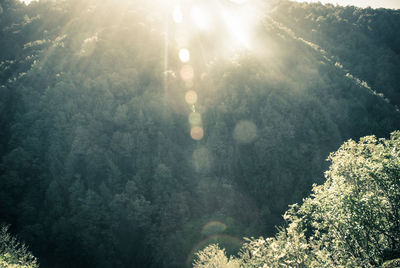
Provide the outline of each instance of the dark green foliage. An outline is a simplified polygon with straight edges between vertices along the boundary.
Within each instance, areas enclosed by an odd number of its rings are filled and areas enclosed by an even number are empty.
[[[299,36],[318,45],[332,56],[334,60],[339,62],[351,73],[356,75],[370,84],[377,92],[382,93],[395,105],[400,106],[400,71],[397,67],[400,63],[400,10],[395,10],[348,7],[342,7],[317,3],[310,4],[281,1],[275,6],[275,10],[270,15],[291,29]]]
[[[201,141],[192,141],[187,117],[192,110],[184,101],[185,84],[179,79],[178,49],[171,29],[169,38],[168,69],[164,70],[165,14],[145,1],[69,1],[33,1],[28,7],[16,1],[1,1],[0,28],[0,220],[8,222],[39,258],[42,267],[181,267],[190,264],[195,252],[211,243],[219,243],[230,254],[241,248],[241,238],[275,233],[274,226],[282,223],[281,216],[288,204],[298,202],[309,193],[313,182],[321,183],[327,165],[324,159],[345,140],[371,134],[387,137],[391,131],[400,128],[400,115],[393,104],[397,104],[396,42],[396,26],[386,28],[394,33],[378,39],[359,28],[353,30],[374,44],[371,49],[382,47],[376,54],[357,48],[340,49],[333,42],[330,48],[324,40],[335,40],[337,32],[325,25],[319,38],[307,35],[291,20],[301,15],[287,15],[284,11],[305,10],[326,17],[349,9],[281,2],[257,27],[259,47],[265,48],[224,57],[219,55],[224,37],[214,33],[193,36],[188,45],[196,72],[193,88],[198,92],[199,100],[195,111],[201,114],[205,135]],[[395,11],[367,10],[360,13],[386,14],[395,26],[399,15]],[[387,76],[368,75],[377,65],[374,61],[379,61]],[[306,40],[314,42],[331,54],[331,59]],[[345,53],[363,53],[364,62]],[[373,91],[384,92],[389,102]],[[368,22],[359,21],[357,25],[368,27]],[[367,71],[365,61],[373,69]],[[382,20],[372,22],[378,27]],[[370,87],[359,79],[367,81]]]

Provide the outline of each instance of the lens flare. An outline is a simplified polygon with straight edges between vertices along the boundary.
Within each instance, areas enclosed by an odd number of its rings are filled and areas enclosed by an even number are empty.
[[[191,129],[190,134],[192,138],[193,139],[198,141],[202,139],[204,135],[204,131],[202,127],[198,126],[195,126]]]
[[[204,235],[208,236],[211,235],[215,235],[224,232],[227,228],[226,224],[223,223],[219,221],[211,221],[205,225],[202,229],[201,233]]]
[[[250,121],[244,120],[237,123],[234,129],[233,137],[238,143],[243,144],[247,144],[252,142],[256,139],[257,135],[257,129],[256,125],[252,122]]]
[[[182,80],[186,81],[190,81],[193,80],[194,76],[194,71],[192,66],[190,65],[185,65],[181,68],[180,73]]]
[[[187,63],[190,59],[190,53],[187,48],[183,48],[179,50],[179,59],[182,61],[180,62]]]
[[[213,162],[213,158],[212,155],[209,150],[204,147],[200,147],[202,148],[198,148],[193,152],[192,157],[193,162],[195,170],[199,173],[206,174],[211,171],[212,166]]]
[[[196,92],[192,90],[188,90],[190,91],[187,91],[185,95],[185,99],[186,103],[190,105],[194,105],[197,101],[198,97]]]
[[[201,117],[200,113],[196,112],[192,112],[191,114],[190,112],[189,119],[189,123],[194,126],[199,125],[201,125],[202,121],[201,122]]]

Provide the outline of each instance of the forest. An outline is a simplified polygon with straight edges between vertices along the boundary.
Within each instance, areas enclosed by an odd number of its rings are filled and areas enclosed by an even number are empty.
[[[299,3],[286,0],[203,0],[151,0],[47,0],[33,1],[28,5],[16,0],[0,0],[0,267],[77,267],[399,267],[400,254],[400,10],[346,7],[317,3]]]

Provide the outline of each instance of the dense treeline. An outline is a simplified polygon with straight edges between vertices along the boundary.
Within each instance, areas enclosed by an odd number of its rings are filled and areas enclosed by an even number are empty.
[[[381,60],[390,80],[381,80],[357,69],[367,68],[355,58],[340,59],[344,69],[305,41],[308,37],[288,22],[280,5],[260,22],[257,29],[257,49],[225,57],[218,57],[217,35],[208,33],[192,36],[188,47],[193,53],[192,61],[195,68],[194,88],[200,97],[195,109],[201,113],[205,135],[200,141],[191,140],[188,116],[194,110],[184,101],[185,85],[179,78],[178,46],[172,35],[165,37],[164,9],[156,9],[144,1],[64,1],[39,1],[26,6],[16,1],[1,1],[0,85],[0,221],[12,225],[10,230],[26,242],[43,267],[179,267],[190,265],[194,252],[208,244],[218,242],[230,252],[238,252],[244,236],[273,235],[288,204],[298,202],[310,192],[312,183],[323,181],[323,171],[328,167],[324,159],[347,139],[372,134],[384,137],[400,126],[400,115],[394,106],[398,92],[396,72],[389,61],[398,57],[398,51],[391,50],[396,56],[384,61],[379,54],[365,53],[366,61]],[[393,48],[393,39],[378,39],[365,35],[376,47]],[[336,57],[344,57],[340,51],[333,50],[310,38],[314,42]],[[378,83],[388,83],[387,87],[380,87],[389,101],[373,91]],[[327,28],[322,38],[337,38]],[[395,20],[400,16],[394,11],[384,11]],[[281,5],[295,8],[297,4],[285,2]],[[314,5],[300,7],[314,12]],[[168,69],[165,69],[165,52],[168,56]],[[355,77],[367,81],[371,88]],[[166,37],[170,47],[165,51]],[[333,14],[327,11],[323,18]],[[332,7],[335,12],[343,8]]]
[[[352,6],[342,7],[329,4],[325,5],[318,3],[311,4],[280,1],[271,15],[299,35],[307,40],[317,44],[324,49],[352,73],[364,80],[376,91],[383,94],[395,105],[400,106],[400,71],[397,67],[400,63],[400,10],[376,9],[368,8],[364,9]]]

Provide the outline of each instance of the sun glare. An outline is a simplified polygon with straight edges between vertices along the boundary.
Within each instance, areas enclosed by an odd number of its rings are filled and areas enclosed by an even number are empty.
[[[248,1],[246,0],[229,0],[232,2],[238,4],[243,4]]]
[[[21,2],[22,2],[27,5],[28,5],[32,2],[36,1],[38,0],[21,0]]]
[[[179,61],[178,66],[176,70],[179,74],[180,81],[185,87],[184,99],[187,105],[188,115],[188,120],[190,127],[190,135],[193,140],[198,141],[202,140],[205,134],[203,126],[201,114],[197,106],[201,107],[201,102],[198,102],[198,97],[197,90],[202,91],[201,79],[196,79],[202,76],[196,72],[202,69],[197,63],[202,62],[200,66],[210,60],[214,60],[214,57],[232,57],[233,53],[243,49],[248,50],[253,42],[253,31],[258,20],[257,12],[257,6],[258,0],[253,0],[251,3],[247,0],[223,0],[219,1],[207,0],[200,3],[192,0],[168,0],[163,4],[166,4],[169,19],[166,23],[166,35],[165,54],[166,64],[165,71],[168,71],[168,44],[169,40],[175,40],[174,47],[178,48],[175,52]],[[251,143],[256,137],[256,127],[251,123],[245,122],[235,128],[234,137],[238,143]],[[167,23],[171,20],[172,24]]]
[[[248,36],[249,32],[249,31],[246,27],[246,22],[237,19],[238,15],[234,16],[223,10],[222,12],[222,16],[225,24],[234,40],[236,41],[236,43],[248,49],[250,48],[250,37]]]
[[[229,52],[245,49],[248,50],[254,48],[254,32],[255,26],[259,19],[258,13],[265,4],[258,0],[234,0],[212,1],[204,1],[198,2],[190,0],[185,0],[177,1],[169,0],[173,2],[170,6],[170,15],[175,25],[173,29],[177,45],[182,48],[187,48],[191,39],[199,32],[206,34],[204,36],[214,37],[213,41],[217,50]],[[184,63],[188,62],[192,53],[189,54],[188,51],[182,50],[178,52],[180,61]],[[220,53],[220,55],[228,55],[225,53]]]
[[[178,6],[177,5],[174,9],[172,16],[175,23],[182,23],[183,19],[183,14],[181,8]]]
[[[191,10],[191,16],[196,26],[201,30],[205,30],[209,28],[210,24],[210,19],[207,13],[201,8],[197,6],[193,6]]]

